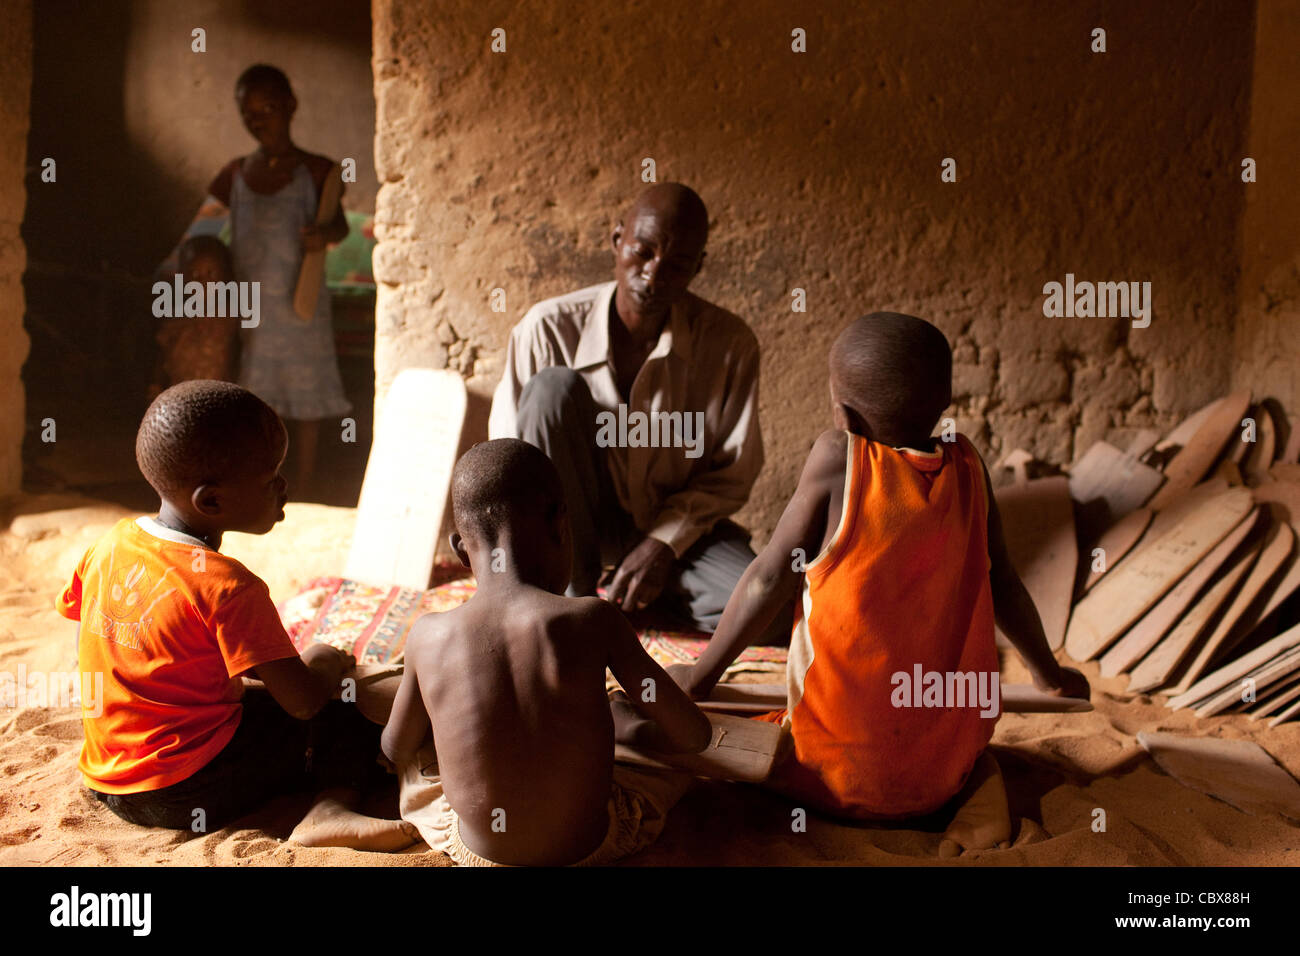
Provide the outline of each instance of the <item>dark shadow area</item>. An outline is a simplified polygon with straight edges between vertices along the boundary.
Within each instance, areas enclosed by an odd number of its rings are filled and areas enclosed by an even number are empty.
[[[152,272],[178,240],[204,196],[192,173],[169,168],[148,147],[169,137],[168,128],[149,130],[149,143],[132,131],[129,82],[140,83],[141,37],[156,43],[157,17],[179,15],[146,0],[117,0],[90,5],[36,4],[33,13],[33,76],[27,162],[28,201],[21,233],[28,251],[25,324],[32,347],[22,375],[27,398],[23,488],[30,493],[74,491],[141,509],[156,502],[134,464],[134,435],[148,401],[147,391],[158,360],[151,287]],[[241,3],[212,17],[209,59],[194,59],[194,76],[147,76],[146,82],[162,84],[153,102],[165,101],[174,122],[185,122],[177,112],[201,101],[195,91],[227,86],[226,76],[245,55],[229,48],[242,35],[265,34],[249,62],[263,56],[267,41],[290,34],[294,47],[285,54],[291,67],[296,55],[316,67],[309,94],[318,114],[331,103],[312,49],[345,49],[369,61],[370,23],[367,4],[329,0],[319,5]],[[334,298],[335,330],[340,369],[356,425],[355,442],[322,431],[315,500],[336,505],[355,505],[370,444],[374,386],[374,293]],[[238,152],[223,143],[192,160],[211,175]],[[41,181],[42,162],[55,159],[56,181]],[[368,186],[360,196],[367,213],[374,189]],[[217,99],[210,109],[232,111],[234,106]],[[246,152],[254,146],[250,140],[236,146]]]

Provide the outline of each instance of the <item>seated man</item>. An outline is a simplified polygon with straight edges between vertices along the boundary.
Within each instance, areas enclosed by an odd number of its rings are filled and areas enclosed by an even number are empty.
[[[517,439],[479,443],[460,459],[453,474],[454,550],[476,574],[479,588],[469,601],[449,612],[421,616],[408,638],[404,672],[382,739],[383,750],[401,771],[401,814],[431,845],[462,865],[600,865],[637,851],[657,839],[667,812],[689,785],[690,774],[633,770],[613,763],[615,740],[663,752],[698,752],[711,742],[711,723],[641,647],[634,631],[617,608],[599,599],[564,597],[571,540],[559,476],[541,451]],[[606,667],[634,697],[606,698]]]
[[[616,280],[538,303],[511,332],[502,379],[495,393],[489,425],[491,437],[518,437],[545,451],[560,471],[573,530],[574,556],[569,595],[593,595],[606,565],[615,568],[606,596],[626,610],[638,612],[654,602],[683,624],[712,632],[738,579],[754,557],[745,531],[727,519],[745,504],[764,460],[758,414],[759,349],[753,332],[736,316],[689,293],[686,289],[702,265],[708,228],[707,212],[701,199],[686,186],[666,182],[647,189],[612,229]],[[771,632],[779,642],[788,641],[788,627],[776,622]]]

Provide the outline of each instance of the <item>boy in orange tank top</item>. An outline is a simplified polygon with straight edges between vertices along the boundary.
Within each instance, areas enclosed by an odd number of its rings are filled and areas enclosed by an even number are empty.
[[[1039,688],[1065,696],[1088,697],[1089,685],[1079,672],[1059,666],[1047,645],[1038,613],[1007,554],[997,508],[981,457],[962,435],[938,442],[930,436],[951,398],[951,351],[941,331],[921,319],[895,313],[875,313],[853,323],[835,341],[830,358],[830,390],[836,428],[821,434],[768,545],[741,579],[707,649],[696,665],[672,668],[673,678],[696,699],[707,697],[725,669],[788,601],[801,596],[802,613],[793,630],[788,669],[789,707],[766,718],[783,724],[788,747],[768,785],[829,814],[865,820],[901,819],[935,812],[961,793],[968,797],[941,842],[941,855],[994,846],[1010,838],[1010,820],[1000,773],[987,747],[1000,709],[995,620],[1020,654]]]

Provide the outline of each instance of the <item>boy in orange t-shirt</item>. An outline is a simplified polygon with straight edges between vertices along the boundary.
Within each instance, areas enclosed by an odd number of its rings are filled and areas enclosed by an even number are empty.
[[[237,561],[218,552],[224,531],[264,534],[283,518],[287,486],[280,472],[288,442],[276,412],[251,393],[230,383],[197,379],[165,390],[146,411],[136,442],[137,463],[162,500],[157,516],[122,520],[86,553],[56,605],[62,615],[79,623],[78,655],[81,674],[103,675],[102,708],[83,709],[84,742],[79,765],[86,786],[118,816],[132,823],[200,832],[222,826],[274,796],[312,785],[323,791],[312,813],[317,844],[328,841],[326,819],[349,845],[368,842],[373,849],[393,849],[414,842],[403,823],[360,817],[349,810],[378,754],[379,729],[348,704],[331,700],[354,661],[348,654],[318,643],[299,656],[284,630],[264,582]],[[266,687],[244,693],[244,674],[258,677]]]
[[[934,812],[964,791],[980,798],[968,800],[944,836],[942,855],[997,845],[1010,837],[1010,820],[1000,773],[987,747],[999,713],[999,666],[994,639],[994,619],[1020,653],[1039,687],[1066,696],[1088,697],[1089,688],[1081,673],[1058,665],[1047,645],[1037,611],[1008,557],[997,508],[981,458],[964,436],[937,442],[930,435],[951,399],[951,352],[942,332],[920,318],[877,312],[854,323],[837,338],[830,355],[830,389],[836,428],[818,437],[797,487],[768,545],[741,578],[708,647],[696,665],[671,668],[674,679],[696,699],[707,696],[732,660],[761,634],[779,608],[802,592],[802,614],[792,633],[788,670],[789,707],[768,717],[786,729],[787,752],[769,781],[772,786],[824,812],[864,820],[900,819]]]

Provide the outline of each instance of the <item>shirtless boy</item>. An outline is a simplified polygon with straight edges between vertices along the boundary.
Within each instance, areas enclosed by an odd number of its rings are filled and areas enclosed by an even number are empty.
[[[565,598],[573,550],[559,473],[542,452],[521,440],[503,439],[477,445],[459,460],[453,474],[454,550],[477,577],[477,593],[451,612],[422,616],[407,639],[404,674],[382,740],[383,751],[402,772],[402,818],[416,826],[429,844],[463,865],[599,865],[649,846],[662,829],[666,812],[686,788],[687,777],[626,770],[613,762],[615,740],[662,752],[697,752],[709,744],[710,722],[642,648],[633,629],[617,608],[597,598]],[[632,696],[606,697],[605,667]]]
[[[974,676],[998,672],[994,620],[1020,654],[1038,687],[1065,696],[1088,697],[1084,676],[1058,664],[1047,645],[1037,611],[1007,554],[998,511],[981,458],[967,440],[935,441],[930,435],[951,399],[951,352],[941,332],[920,318],[877,312],[853,323],[835,341],[830,358],[830,391],[836,428],[817,438],[795,492],[766,548],[742,577],[705,652],[694,666],[673,667],[673,678],[696,699],[707,697],[727,666],[767,625],[779,608],[802,590],[803,615],[793,632],[788,670],[789,708],[770,716],[787,730],[790,752],[774,771],[771,785],[830,814],[868,820],[896,819],[936,812],[960,792],[979,794],[946,832],[941,854],[994,846],[1010,837],[1010,821],[998,768],[986,749],[996,723],[970,701],[917,707],[897,694],[897,675],[922,671]]]

